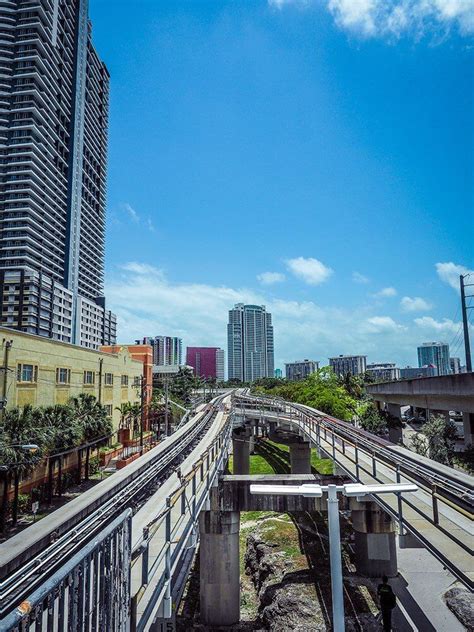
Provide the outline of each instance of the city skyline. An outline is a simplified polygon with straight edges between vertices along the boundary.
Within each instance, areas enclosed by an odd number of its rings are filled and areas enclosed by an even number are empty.
[[[459,342],[459,274],[474,268],[468,235],[472,232],[472,160],[467,141],[472,129],[472,39],[458,16],[424,23],[423,36],[408,27],[391,38],[381,29],[368,36],[344,25],[323,3],[184,3],[178,12],[170,3],[143,3],[132,13],[126,3],[105,1],[90,3],[96,44],[111,71],[111,97],[106,294],[119,319],[119,339],[129,341],[153,331],[173,331],[192,346],[224,346],[227,309],[233,303],[265,304],[273,315],[278,336],[275,366],[303,357],[325,358],[342,353],[365,353],[373,361],[416,366],[416,347],[427,339],[447,340],[454,355],[464,355],[452,342]],[[187,241],[200,247],[191,256],[188,248],[175,255]],[[118,52],[116,41],[128,42]]]

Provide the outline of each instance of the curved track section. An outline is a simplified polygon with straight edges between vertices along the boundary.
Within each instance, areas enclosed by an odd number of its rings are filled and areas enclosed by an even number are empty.
[[[219,412],[229,408],[230,395],[221,395],[205,406],[200,406],[198,412],[173,434],[128,467],[100,483],[71,502],[0,546],[0,564],[2,580],[0,584],[0,618],[17,606],[35,587],[43,582],[59,568],[66,558],[70,558],[129,506],[135,513],[175,471],[183,460],[203,441],[217,418]]]

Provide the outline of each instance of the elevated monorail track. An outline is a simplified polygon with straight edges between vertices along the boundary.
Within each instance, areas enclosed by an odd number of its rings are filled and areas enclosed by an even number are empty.
[[[1,580],[0,585],[0,620],[23,601],[37,586],[41,584],[59,568],[66,558],[70,558],[88,542],[98,535],[103,528],[129,507],[135,513],[179,465],[207,432],[217,413],[222,408],[225,395],[221,395],[205,406],[201,406],[199,411],[172,435],[130,466],[102,482],[67,505],[29,528],[27,532],[20,533],[3,545],[0,555]]]

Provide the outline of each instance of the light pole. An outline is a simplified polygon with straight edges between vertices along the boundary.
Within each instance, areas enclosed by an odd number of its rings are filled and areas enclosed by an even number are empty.
[[[338,503],[338,492],[347,497],[355,497],[360,501],[373,494],[415,492],[419,488],[413,484],[364,485],[357,483],[352,484],[322,486],[318,484],[305,484],[297,486],[285,485],[266,485],[250,484],[250,493],[255,494],[280,495],[300,495],[304,497],[322,497],[323,492],[327,492],[329,537],[333,622],[333,628],[335,632],[344,632],[345,628],[344,620],[343,589],[342,568],[340,538],[340,527]]]

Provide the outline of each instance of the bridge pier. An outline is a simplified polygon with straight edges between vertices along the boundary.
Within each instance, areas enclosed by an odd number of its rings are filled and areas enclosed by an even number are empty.
[[[311,474],[311,448],[309,442],[304,442],[300,443],[293,443],[289,445],[291,469],[291,474]]]
[[[474,413],[468,413],[464,412],[463,415],[464,440],[464,446],[467,447],[470,445],[474,445]]]
[[[201,623],[208,626],[228,626],[238,623],[240,619],[240,586],[239,541],[240,513],[233,511],[202,511],[199,518],[200,534],[200,613]]]
[[[246,426],[234,429],[232,436],[233,446],[233,474],[237,474],[248,475],[250,470],[250,456],[252,433],[252,429]]]
[[[395,525],[391,517],[376,502],[359,502],[351,498],[350,505],[352,512],[352,522],[355,533],[355,554],[357,571],[367,577],[380,577],[384,575],[391,577],[397,576],[397,561]]]

